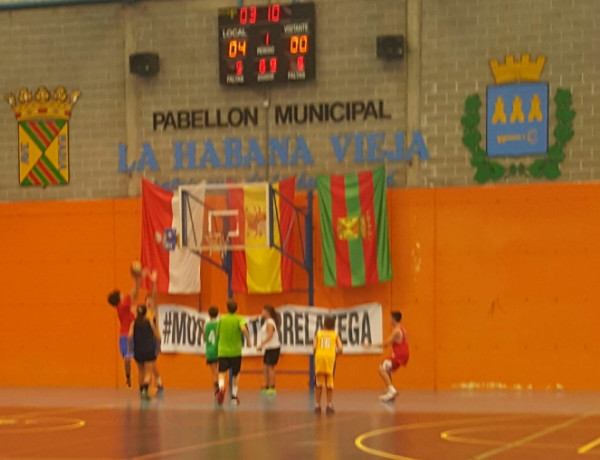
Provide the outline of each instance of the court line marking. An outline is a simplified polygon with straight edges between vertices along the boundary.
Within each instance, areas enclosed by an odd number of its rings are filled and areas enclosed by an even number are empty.
[[[505,441],[499,440],[494,440],[472,437],[466,437],[461,435],[472,433],[477,433],[482,435],[487,431],[501,429],[499,430],[524,429],[532,429],[537,427],[533,425],[512,425],[510,426],[496,425],[482,427],[454,429],[448,430],[440,433],[440,437],[445,441],[458,444],[463,444],[490,447],[497,447],[505,444]],[[574,448],[573,444],[557,443],[530,443],[528,447],[537,449],[556,450],[571,450]]]
[[[584,445],[577,449],[577,453],[580,454],[584,454],[588,452],[596,447],[600,445],[600,437]]]
[[[54,432],[74,430],[83,427],[87,424],[84,420],[76,418],[58,417],[53,417],[31,418],[23,418],[23,423],[24,427],[19,427],[21,426],[16,419],[13,419],[15,423],[3,424],[9,427],[0,429],[0,436],[8,434],[21,433],[29,433]],[[37,425],[41,425],[45,422],[49,422],[54,420],[58,424],[45,426],[34,426]],[[3,425],[1,418],[0,420],[0,425]]]
[[[17,419],[24,418],[32,418],[36,416],[42,416],[50,414],[56,415],[57,414],[63,414],[73,412],[81,411],[83,408],[44,408],[48,410],[41,409],[31,410],[16,414],[4,414],[0,413],[0,418],[13,418]]]
[[[415,430],[425,428],[432,428],[441,426],[446,427],[450,425],[489,422],[520,420],[527,418],[521,415],[503,416],[480,418],[454,419],[450,419],[442,421],[428,422],[422,422],[410,424],[399,425],[371,431],[364,433],[355,438],[355,446],[360,450],[365,453],[382,458],[393,460],[419,460],[414,458],[404,456],[372,448],[365,445],[364,441],[370,438],[390,433],[408,430]]]
[[[470,460],[483,460],[500,454],[521,446],[533,440],[538,439],[549,434],[563,429],[589,417],[592,414],[585,414],[567,420],[563,422],[533,433],[532,434],[517,440],[505,444],[501,446],[470,458]]]
[[[168,456],[201,450],[211,447],[227,444],[232,444],[253,439],[296,431],[306,427],[314,427],[317,423],[320,425],[330,425],[335,421],[346,421],[362,417],[362,415],[354,415],[343,417],[335,417],[335,419],[318,422],[313,421],[305,423],[292,425],[276,430],[268,430],[235,437],[220,439],[220,440],[204,442],[184,447],[166,450],[144,455],[132,457],[132,460],[145,460],[168,457]]]

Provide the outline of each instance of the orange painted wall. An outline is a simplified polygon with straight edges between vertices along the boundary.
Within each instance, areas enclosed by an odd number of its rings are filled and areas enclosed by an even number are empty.
[[[599,184],[546,184],[540,185],[439,189],[394,190],[388,193],[389,202],[394,282],[354,289],[335,289],[322,287],[319,231],[315,232],[316,305],[334,308],[374,301],[383,304],[385,321],[391,308],[403,310],[411,347],[411,362],[395,378],[401,388],[455,388],[470,382],[484,386],[493,382],[544,389],[559,384],[568,389],[599,389],[600,373],[595,365],[600,346],[595,334],[600,317],[600,293],[595,288],[600,248],[597,232],[600,221]],[[129,289],[128,265],[139,256],[141,207],[139,199],[17,203],[0,203],[0,275],[4,285],[0,317],[0,385],[37,386],[123,386],[124,377],[117,345],[118,327],[115,311],[106,304],[106,292],[115,287]],[[209,376],[202,356],[162,355],[159,361],[166,385],[172,387],[209,388]],[[383,356],[340,357],[336,379],[337,388],[379,388],[376,369]],[[202,267],[202,296],[162,296],[158,299],[204,309],[213,303],[223,306],[226,296],[226,276],[205,263]],[[241,313],[258,314],[263,304],[306,303],[305,293],[265,296],[237,296]],[[261,385],[259,357],[244,360],[243,386],[256,389]],[[308,357],[283,356],[279,370],[307,371]],[[280,373],[279,387],[306,388],[308,376]],[[304,287],[306,278],[297,270],[297,287]]]

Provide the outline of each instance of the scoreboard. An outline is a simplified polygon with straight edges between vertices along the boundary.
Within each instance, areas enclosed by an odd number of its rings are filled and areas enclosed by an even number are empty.
[[[220,83],[224,85],[254,86],[311,80],[315,78],[315,7],[313,2],[286,4],[273,4],[266,6],[249,6],[219,9],[218,21],[219,41],[219,61]]]

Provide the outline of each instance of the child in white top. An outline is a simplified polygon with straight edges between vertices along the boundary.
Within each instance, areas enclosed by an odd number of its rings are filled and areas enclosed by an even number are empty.
[[[262,316],[265,320],[260,332],[260,341],[257,349],[259,352],[264,348],[263,371],[264,381],[265,385],[261,391],[267,394],[273,395],[276,394],[275,385],[275,367],[279,359],[281,346],[278,331],[280,324],[280,317],[272,305],[265,305],[262,312]]]

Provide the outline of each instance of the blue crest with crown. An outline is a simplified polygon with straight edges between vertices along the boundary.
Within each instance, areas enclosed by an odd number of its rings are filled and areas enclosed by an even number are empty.
[[[471,164],[477,168],[475,180],[482,183],[492,180],[496,181],[504,177],[519,175],[553,179],[561,175],[560,164],[564,158],[563,148],[573,135],[573,120],[575,113],[571,108],[572,100],[570,90],[558,89],[554,98],[557,107],[556,114],[557,119],[554,131],[555,143],[549,146],[549,84],[539,81],[547,57],[540,55],[533,62],[528,54],[523,54],[520,60],[516,60],[512,55],[506,56],[503,64],[494,59],[489,62],[496,84],[487,87],[486,144],[486,151],[480,145],[482,138],[479,128],[481,102],[477,94],[468,96],[465,102],[465,114],[461,120],[464,132],[463,143],[471,153]],[[534,160],[527,166],[524,162],[507,164],[506,159],[531,156]]]

